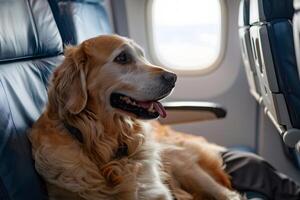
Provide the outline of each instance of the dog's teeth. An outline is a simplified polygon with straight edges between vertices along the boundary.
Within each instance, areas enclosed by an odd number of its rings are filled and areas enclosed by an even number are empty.
[[[125,100],[127,104],[130,104],[136,106],[137,105],[135,101],[129,98],[126,98]]]
[[[152,102],[149,109],[152,110],[153,110],[154,105],[153,104]]]
[[[122,100],[126,102],[128,101],[128,98],[124,96],[122,96],[121,99]]]
[[[152,102],[150,106],[148,109],[149,112],[156,112],[154,110],[154,106]]]

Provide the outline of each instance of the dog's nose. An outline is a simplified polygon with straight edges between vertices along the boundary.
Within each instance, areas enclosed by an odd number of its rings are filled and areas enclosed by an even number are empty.
[[[177,75],[173,73],[169,72],[165,72],[162,74],[162,78],[169,83],[169,84],[174,85],[177,79]]]

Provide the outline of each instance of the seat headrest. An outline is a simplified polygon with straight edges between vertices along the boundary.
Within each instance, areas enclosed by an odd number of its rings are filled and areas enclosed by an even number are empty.
[[[249,18],[250,12],[249,14],[250,8],[249,0],[241,0],[239,10],[239,18],[238,23],[239,27],[241,27],[248,26],[249,24]]]
[[[8,1],[0,1],[0,27],[1,25],[0,34],[0,63],[14,60],[18,60],[37,57],[52,56],[57,55],[63,51],[62,46],[62,40],[60,35],[50,7],[47,0],[10,0]]]
[[[250,3],[250,24],[253,24],[259,22],[269,22],[273,20],[280,19],[292,19],[294,12],[293,4],[293,0],[251,0]]]
[[[52,9],[57,15],[56,19],[64,43],[69,44],[76,45],[89,38],[104,34],[111,34],[112,32],[111,26],[106,8],[101,1],[97,0],[53,0],[56,1],[56,6],[53,2]]]

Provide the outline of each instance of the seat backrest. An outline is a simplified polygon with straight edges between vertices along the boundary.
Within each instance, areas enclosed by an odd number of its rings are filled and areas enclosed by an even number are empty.
[[[294,131],[300,129],[300,81],[299,81],[295,55],[293,37],[293,29],[291,21],[293,14],[293,0],[250,0],[250,22],[251,26],[250,30],[250,34],[256,69],[257,69],[264,104],[266,108],[266,112],[279,131],[284,136],[283,138],[286,144],[292,147],[299,141],[295,138],[286,140],[285,135],[289,135],[290,131],[294,136]]]
[[[56,20],[58,24],[59,29],[65,44],[69,44],[76,45],[89,38],[94,37],[98,35],[105,34],[112,34],[112,28],[109,20],[108,13],[106,9],[102,0],[49,0],[51,4],[52,9],[56,15]]]
[[[62,40],[57,27],[47,0],[1,0],[0,5],[0,111],[0,199],[10,200],[39,199],[47,199],[47,194],[42,181],[34,169],[34,164],[31,153],[31,148],[26,133],[33,123],[40,115],[47,100],[47,85],[49,76],[54,68],[62,61],[63,57]]]
[[[300,78],[300,0],[294,0],[294,7],[295,11],[293,19],[293,24],[294,36],[294,40],[295,50],[297,62],[299,76]]]
[[[250,24],[253,24],[261,22],[269,22],[280,19],[292,19],[294,10],[293,7],[293,0],[250,0],[250,16],[249,21],[250,19]]]
[[[250,25],[249,21],[250,7],[250,0],[241,0],[240,4],[239,13],[239,34],[240,42],[242,57],[244,65],[251,94],[254,96],[257,101],[260,101],[261,97],[260,87],[254,62],[254,59],[251,45],[250,34]]]

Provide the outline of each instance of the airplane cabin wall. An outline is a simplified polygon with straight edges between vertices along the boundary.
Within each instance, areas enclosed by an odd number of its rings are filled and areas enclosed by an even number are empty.
[[[226,33],[226,37],[227,41],[225,47],[225,54],[221,63],[217,69],[206,75],[192,76],[187,76],[179,75],[175,90],[169,98],[171,100],[186,100],[209,101],[220,103],[227,109],[227,118],[220,120],[177,125],[173,127],[179,130],[204,136],[213,142],[227,146],[243,145],[255,148],[256,116],[257,109],[256,103],[249,93],[244,68],[243,69],[239,46],[238,31],[238,8],[239,0],[224,1],[225,11],[225,16],[228,26]],[[133,38],[138,43],[145,48],[146,54],[149,54],[149,46],[147,36],[147,20],[146,16],[147,4],[147,0],[126,0],[126,6],[128,29],[129,37]]]

